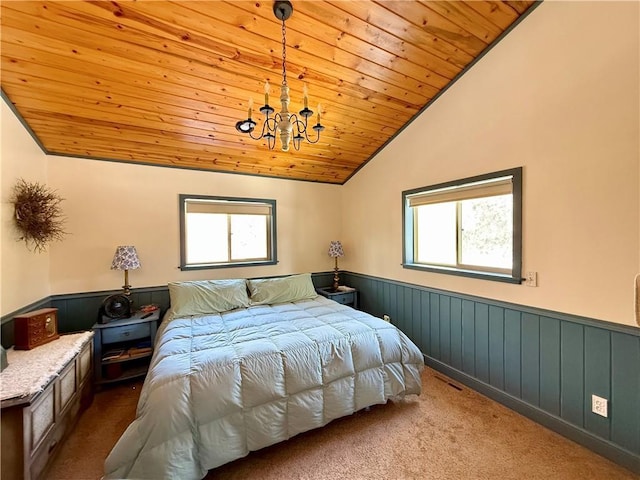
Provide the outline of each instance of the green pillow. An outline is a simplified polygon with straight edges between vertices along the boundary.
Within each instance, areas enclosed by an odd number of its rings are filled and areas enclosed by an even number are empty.
[[[246,283],[245,279],[229,279],[227,280],[215,280],[172,282],[168,283],[172,313],[174,317],[218,313],[238,308],[249,306],[249,299],[247,295]]]
[[[251,305],[283,303],[315,298],[317,294],[312,282],[310,273],[302,274],[279,278],[248,280],[247,282],[251,297],[250,300]]]

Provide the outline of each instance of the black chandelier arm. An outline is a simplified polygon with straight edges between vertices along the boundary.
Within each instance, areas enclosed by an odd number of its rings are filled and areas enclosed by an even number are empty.
[[[266,117],[262,125],[259,135],[254,135],[255,128],[257,124],[253,119],[249,118],[236,123],[236,129],[240,132],[248,135],[251,139],[256,140],[266,139],[268,147],[271,151],[275,148],[276,142],[276,134],[278,131],[278,125],[286,118],[283,114],[279,112],[271,116],[274,109],[265,104],[260,110]],[[295,150],[299,150],[303,140],[310,144],[314,144],[319,142],[321,134],[325,127],[318,122],[310,128],[316,132],[315,138],[309,137],[309,129],[308,120],[312,115],[313,112],[307,108],[297,114],[287,114],[287,118],[291,126],[293,135],[290,139],[292,142]]]
[[[273,117],[269,117],[269,114],[267,114],[267,117],[264,122],[259,136],[254,136],[252,131],[248,132],[249,136],[254,140],[260,140],[265,137],[265,134],[271,132],[275,132],[278,120],[276,118],[279,114]]]
[[[276,135],[278,125],[282,119],[281,113],[276,113],[272,118],[267,118],[263,127],[263,132],[266,127],[268,131],[268,135],[264,135],[267,137],[267,142],[269,150],[274,150],[276,143]],[[271,122],[271,126],[267,123],[270,121]]]
[[[316,133],[316,137],[314,141],[309,137],[308,132],[308,125],[307,120],[310,115],[303,115],[303,120],[298,119],[297,114],[291,114],[290,120],[297,130],[299,135],[303,137],[308,143],[313,144],[317,143],[320,139],[320,132],[325,128],[319,123],[311,127]],[[298,144],[298,150],[300,141]]]

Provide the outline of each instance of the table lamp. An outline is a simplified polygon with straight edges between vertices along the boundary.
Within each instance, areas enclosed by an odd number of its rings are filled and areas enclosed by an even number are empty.
[[[124,270],[124,279],[123,292],[127,297],[131,294],[128,276],[128,270],[140,268],[141,265],[137,253],[135,246],[118,246],[114,255],[111,267],[112,270]]]
[[[329,256],[335,258],[335,261],[333,291],[337,291],[339,284],[339,280],[338,257],[344,256],[344,252],[340,241],[330,241],[329,253],[328,251]]]

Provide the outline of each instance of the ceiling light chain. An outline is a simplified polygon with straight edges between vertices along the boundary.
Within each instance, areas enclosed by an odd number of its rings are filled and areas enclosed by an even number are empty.
[[[312,116],[314,112],[308,108],[307,86],[304,90],[304,108],[297,114],[288,112],[290,100],[286,74],[286,29],[285,22],[293,12],[293,7],[289,1],[275,1],[273,9],[275,16],[282,21],[282,79],[280,100],[281,104],[281,111],[272,116],[274,109],[268,104],[269,94],[269,82],[265,82],[265,105],[260,108],[260,112],[266,116],[259,136],[254,136],[253,132],[257,124],[251,117],[252,113],[253,99],[249,99],[248,116],[247,120],[241,120],[236,123],[236,128],[239,132],[248,134],[254,140],[266,139],[269,150],[274,149],[276,142],[276,133],[280,136],[283,152],[289,151],[291,140],[295,149],[299,151],[301,143],[305,140],[312,144],[319,142],[320,134],[325,128],[320,122],[320,104],[318,104],[317,123],[311,127],[316,133],[315,139],[311,139],[308,135],[307,127],[308,118]]]
[[[283,77],[282,81],[282,85],[287,85],[286,68],[286,31],[285,20],[283,16],[282,23],[282,72],[283,70],[282,77]]]

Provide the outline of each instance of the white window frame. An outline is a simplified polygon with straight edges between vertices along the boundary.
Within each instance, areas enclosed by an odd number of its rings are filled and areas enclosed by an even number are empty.
[[[210,269],[246,266],[270,265],[277,264],[276,221],[276,201],[269,199],[260,199],[195,195],[179,194],[180,227],[180,270]],[[187,215],[189,210],[194,211],[194,209],[209,210],[213,213],[225,213],[229,215],[254,212],[266,215],[267,221],[266,235],[267,249],[267,259],[244,259],[240,261],[231,260],[224,262],[198,263],[187,263],[187,243]],[[229,250],[232,231],[229,228],[228,234]]]
[[[522,283],[522,167],[516,168],[410,190],[402,192],[403,214],[403,267],[405,268],[472,277],[511,283]],[[450,202],[508,194],[512,194],[513,204],[512,267],[509,269],[461,264],[460,219],[461,204],[457,203],[457,230],[456,243],[457,261],[456,266],[417,262],[417,249],[416,207],[423,205]]]

